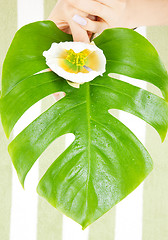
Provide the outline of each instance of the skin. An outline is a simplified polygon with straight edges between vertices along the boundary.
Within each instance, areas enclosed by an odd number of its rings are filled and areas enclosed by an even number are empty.
[[[83,17],[89,19],[96,20],[96,17],[81,11],[77,9],[67,0],[58,0],[55,6],[49,16],[48,19],[54,22],[57,26],[59,28],[63,31],[69,34],[72,34],[74,41],[78,41],[90,43],[90,38],[92,34],[84,29],[78,24],[73,21],[72,18],[75,14],[78,14]]]
[[[117,27],[122,27],[133,28],[141,26],[164,25],[168,25],[168,0],[58,0],[48,19],[53,21],[61,30],[65,32],[73,35],[74,41],[90,42],[90,38],[93,33],[100,33],[104,30],[108,28]],[[77,14],[85,19],[87,23],[84,27],[75,22],[72,19],[75,14]]]

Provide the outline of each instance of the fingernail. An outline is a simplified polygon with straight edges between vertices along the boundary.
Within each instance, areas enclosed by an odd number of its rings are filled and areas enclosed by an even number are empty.
[[[72,20],[79,24],[83,26],[85,26],[87,23],[87,21],[82,17],[76,14],[75,14],[72,19],[74,19]]]

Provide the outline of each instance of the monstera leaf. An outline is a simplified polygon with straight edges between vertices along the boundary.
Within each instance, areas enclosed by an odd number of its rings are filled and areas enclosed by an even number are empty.
[[[73,88],[62,78],[52,72],[40,72],[48,68],[42,55],[43,51],[49,49],[53,42],[72,41],[71,36],[62,32],[50,21],[42,21],[33,23],[23,27],[16,34],[5,59],[3,69],[1,101],[1,119],[8,138],[14,126],[23,113],[35,103],[46,96],[59,91],[65,92],[66,96],[57,102],[25,128],[9,145],[9,151],[20,181],[23,186],[25,177],[37,159],[43,152],[55,139],[64,134],[71,133],[75,134],[75,139],[71,145],[54,161],[40,181],[36,191],[55,207],[82,225],[83,229],[100,217],[137,187],[152,170],[152,160],[146,149],[131,131],[117,119],[108,112],[109,109],[119,109],[133,114],[142,119],[155,128],[163,141],[168,127],[168,105],[165,100],[149,92],[117,79],[109,77],[108,73],[116,73],[147,81],[158,87],[167,101],[168,99],[168,75],[154,47],[143,37],[132,30],[119,28],[106,30],[93,41],[103,51],[107,59],[106,72],[92,81],[81,85],[79,89]]]

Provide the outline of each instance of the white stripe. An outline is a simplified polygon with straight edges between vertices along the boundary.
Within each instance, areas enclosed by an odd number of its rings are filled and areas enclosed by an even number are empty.
[[[18,28],[20,28],[25,25],[32,22],[43,20],[44,17],[43,0],[17,0],[17,10]]]
[[[35,163],[32,169],[29,173],[26,179],[25,184],[25,191],[19,182],[16,172],[13,167],[12,182],[12,193],[11,214],[11,221],[10,236],[10,240],[36,240],[37,230],[37,203],[38,197],[36,192],[36,188],[38,181],[38,163]],[[17,0],[18,20],[18,29],[24,25],[38,20],[43,20],[43,0]],[[42,103],[38,102],[25,113],[21,118],[16,125],[14,129],[14,137],[32,121],[40,114],[41,108],[41,104]]]
[[[13,167],[12,182],[12,196],[11,217],[10,240],[36,240],[37,213],[37,202],[38,198],[37,197],[36,188],[38,181],[38,163],[36,162],[28,174],[25,181],[25,189],[24,191],[18,179],[16,172]],[[25,127],[40,114],[40,102],[29,109],[22,117],[15,126],[14,131],[14,137]]]
[[[63,219],[63,240],[88,240],[89,227],[88,229],[88,227],[84,230],[82,230],[81,226],[71,219],[67,217],[64,214]],[[71,144],[74,139],[74,135],[72,134],[67,134],[66,137],[66,147],[67,147]]]
[[[143,182],[139,187],[123,200],[116,206],[116,214],[115,235],[115,240],[142,240],[142,223],[143,201]],[[144,121],[134,116],[123,111],[120,111],[119,118],[125,125],[131,129],[133,133],[137,136],[142,143],[145,144],[145,140],[146,124]],[[138,80],[130,80],[130,79],[126,77],[122,77],[121,80],[132,83],[132,81],[134,81],[134,85],[136,85],[144,89],[146,89],[146,82]],[[146,32],[146,27],[142,27],[138,29],[139,33],[145,36]]]

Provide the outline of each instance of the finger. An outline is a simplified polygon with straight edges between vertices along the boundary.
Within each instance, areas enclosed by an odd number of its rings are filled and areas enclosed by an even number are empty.
[[[85,1],[81,0],[75,1],[77,0],[68,0],[70,4],[79,10],[95,16],[97,16],[101,18],[107,22],[108,22],[110,16],[111,19],[113,16],[111,12],[111,8],[101,3],[94,1],[88,0],[90,1],[86,0]]]
[[[102,4],[110,9],[111,9],[111,13],[110,18],[112,14],[113,21],[114,20],[117,19],[126,8],[127,3],[126,0],[93,0],[95,1],[101,4]]]
[[[106,26],[107,24],[106,23],[102,21],[103,22],[97,21],[93,21],[88,18],[84,18],[80,16],[77,14],[75,14],[72,19],[75,22],[80,25],[81,25],[82,28],[93,33],[99,33],[103,31],[107,26]]]
[[[95,1],[103,4],[107,6],[112,6],[110,7],[116,8],[121,7],[126,5],[126,0],[93,0]]]
[[[89,37],[87,31],[83,29],[83,28],[72,20],[71,21],[70,19],[69,24],[73,38],[74,41],[79,42],[83,42],[90,43]]]

